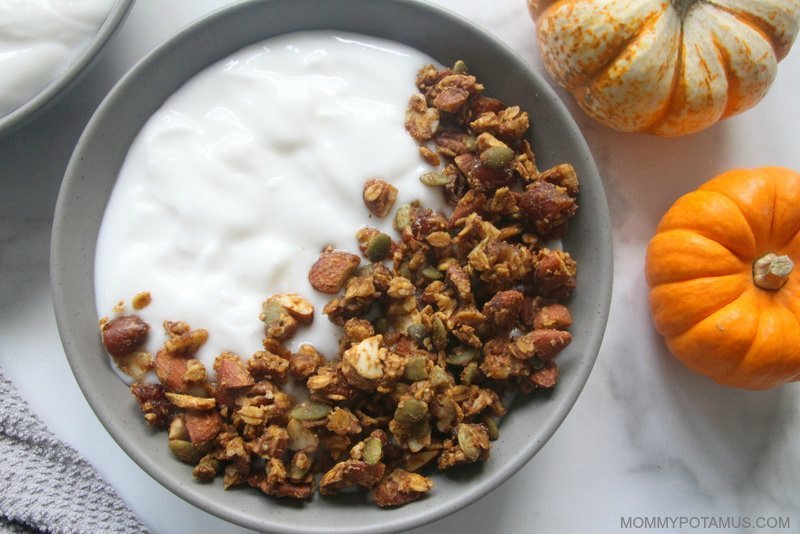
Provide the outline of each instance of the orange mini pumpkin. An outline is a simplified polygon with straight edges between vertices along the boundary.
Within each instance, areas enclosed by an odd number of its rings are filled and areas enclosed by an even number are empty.
[[[741,169],[724,173],[677,200],[661,221],[647,251],[646,276],[650,289],[650,303],[656,328],[665,338],[670,351],[692,370],[710,377],[723,385],[752,389],[765,389],[800,379],[800,273],[791,274],[794,264],[800,260],[800,174],[785,168],[770,167],[750,170]]]

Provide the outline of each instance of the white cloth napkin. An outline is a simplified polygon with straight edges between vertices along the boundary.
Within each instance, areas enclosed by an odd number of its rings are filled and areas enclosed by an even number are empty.
[[[97,533],[144,533],[149,532],[117,494],[73,448],[56,438],[30,409],[0,368],[0,532]]]

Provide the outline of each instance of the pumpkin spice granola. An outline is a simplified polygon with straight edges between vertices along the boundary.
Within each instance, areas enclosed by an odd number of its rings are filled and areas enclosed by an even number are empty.
[[[378,507],[400,506],[417,500],[432,490],[435,483],[420,471],[434,466],[442,470],[487,460],[499,434],[498,419],[507,413],[502,396],[513,391],[529,392],[555,387],[560,372],[554,358],[570,343],[571,316],[564,302],[575,288],[576,263],[567,252],[545,247],[550,240],[561,237],[577,208],[578,179],[572,166],[564,163],[540,173],[525,135],[529,127],[528,113],[484,95],[484,88],[459,60],[453,68],[422,67],[416,79],[419,92],[410,98],[405,129],[420,145],[420,156],[437,169],[419,177],[424,185],[439,188],[453,209],[448,215],[414,203],[398,207],[393,218],[396,237],[365,226],[355,237],[360,254],[327,248],[307,273],[311,287],[332,297],[321,312],[342,329],[337,358],[327,359],[308,343],[291,352],[285,344],[314,319],[315,310],[308,300],[298,293],[273,294],[263,302],[260,318],[264,325],[263,348],[246,359],[226,351],[214,361],[215,380],[194,355],[211,334],[181,322],[164,322],[167,340],[151,364],[160,383],[130,386],[150,426],[168,430],[169,448],[178,459],[194,466],[194,478],[207,482],[221,476],[225,489],[248,485],[276,498],[309,499],[317,487],[327,497],[352,487],[370,491]],[[133,314],[101,323],[103,343],[116,360],[138,353],[151,327]],[[374,217],[390,215],[398,190],[380,179],[369,179],[362,189],[364,204]],[[289,380],[307,390],[307,400],[299,402],[281,387]]]

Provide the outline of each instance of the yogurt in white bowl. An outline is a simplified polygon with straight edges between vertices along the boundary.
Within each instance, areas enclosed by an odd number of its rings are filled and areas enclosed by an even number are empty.
[[[0,133],[4,130],[4,126],[18,120],[43,104],[65,87],[91,60],[121,21],[131,4],[131,0],[0,0],[0,110]]]

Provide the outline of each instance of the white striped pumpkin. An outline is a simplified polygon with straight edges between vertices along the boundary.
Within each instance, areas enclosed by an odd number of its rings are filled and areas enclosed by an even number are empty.
[[[725,118],[751,108],[765,96],[777,73],[777,64],[789,51],[800,26],[800,0],[528,0],[528,5],[537,27],[538,41],[545,66],[556,82],[572,92],[580,105],[589,115],[606,125],[619,130],[644,132],[667,136],[683,135],[704,129]]]

